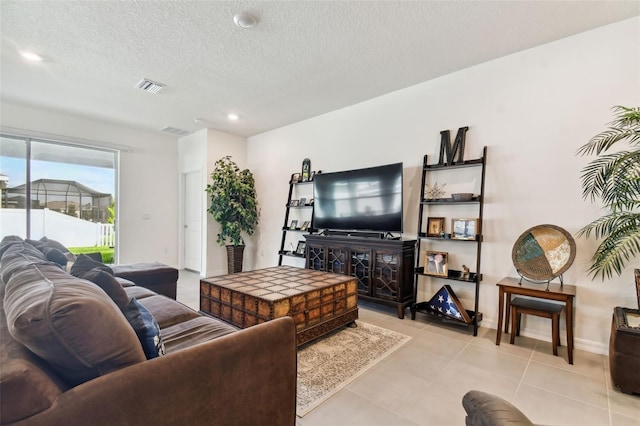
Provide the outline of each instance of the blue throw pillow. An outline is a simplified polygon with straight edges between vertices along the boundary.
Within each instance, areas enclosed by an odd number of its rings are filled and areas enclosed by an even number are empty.
[[[149,311],[133,297],[125,308],[124,312],[127,319],[133,328],[140,341],[147,359],[151,359],[165,354],[165,351],[158,323]]]

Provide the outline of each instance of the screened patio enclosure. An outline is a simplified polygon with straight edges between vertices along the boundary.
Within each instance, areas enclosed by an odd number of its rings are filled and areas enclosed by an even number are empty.
[[[39,179],[31,182],[31,209],[42,209],[46,208],[89,221],[107,223],[110,214],[108,209],[112,202],[112,195],[96,191],[76,181],[53,179]],[[23,184],[5,190],[5,198],[2,202],[2,208],[26,208],[27,190],[27,184]]]

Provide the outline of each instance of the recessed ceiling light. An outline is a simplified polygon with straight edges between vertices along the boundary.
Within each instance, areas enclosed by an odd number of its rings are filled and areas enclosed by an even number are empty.
[[[35,61],[33,62],[41,61],[43,58],[39,55],[35,53],[27,51],[22,51],[24,52],[20,52],[21,56],[26,59],[30,61]]]
[[[246,29],[254,27],[257,23],[257,19],[252,15],[248,13],[239,13],[234,16],[234,22],[237,26],[241,28]]]
[[[232,121],[235,121],[239,119],[239,116],[237,114],[231,113],[227,115],[228,119]]]

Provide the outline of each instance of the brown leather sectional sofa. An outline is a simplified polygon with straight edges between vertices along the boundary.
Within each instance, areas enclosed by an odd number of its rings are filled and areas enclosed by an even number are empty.
[[[0,425],[295,425],[296,374],[296,339],[293,319],[286,317],[240,331],[219,320],[204,316],[167,296],[153,292],[153,274],[177,277],[177,270],[159,264],[139,265],[90,270],[85,277],[94,277],[95,282],[73,276],[28,243],[16,238],[4,239],[0,244],[0,295],[3,301],[0,312]],[[153,319],[145,322],[145,331],[153,330],[156,325],[164,347],[164,355],[148,359],[141,339],[130,323],[121,303],[132,304],[132,296]],[[159,288],[174,295],[176,283],[165,280]],[[113,272],[125,275],[127,279],[112,277]]]

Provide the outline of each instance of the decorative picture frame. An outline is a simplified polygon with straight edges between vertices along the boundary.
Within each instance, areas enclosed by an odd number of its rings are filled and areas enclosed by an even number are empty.
[[[298,183],[300,180],[300,173],[293,173],[292,175],[291,182],[294,183]]]
[[[307,204],[307,200],[304,196],[303,198],[300,198],[299,202],[299,206],[306,206]]]
[[[451,222],[451,239],[466,240],[475,240],[477,235],[478,219],[476,218],[453,218]]]
[[[290,207],[298,207],[299,205],[299,200],[295,199],[291,199],[293,200],[290,200]]]
[[[297,247],[295,253],[299,255],[303,255],[305,254],[306,246],[306,242],[304,241],[298,241]]]
[[[298,221],[299,220],[292,220],[290,225],[289,228],[290,229],[295,230],[293,229],[297,229]]]
[[[425,275],[448,277],[448,253],[440,251],[428,251],[425,253],[424,270]]]
[[[310,221],[304,221],[300,229],[302,231],[307,231],[310,225]]]
[[[441,237],[445,230],[445,217],[428,217],[427,220],[427,234],[426,232],[427,237]]]

